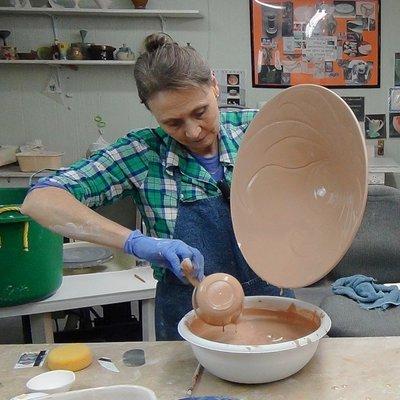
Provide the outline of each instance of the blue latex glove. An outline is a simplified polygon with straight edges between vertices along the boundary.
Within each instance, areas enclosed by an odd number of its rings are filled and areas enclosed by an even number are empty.
[[[125,253],[134,255],[140,259],[144,259],[161,267],[168,268],[183,282],[188,283],[181,268],[181,263],[183,259],[188,258],[192,261],[193,269],[193,276],[200,281],[204,278],[204,258],[200,251],[186,244],[182,240],[168,239],[159,239],[146,236],[142,234],[139,230],[134,230],[129,236],[124,245],[124,249]]]

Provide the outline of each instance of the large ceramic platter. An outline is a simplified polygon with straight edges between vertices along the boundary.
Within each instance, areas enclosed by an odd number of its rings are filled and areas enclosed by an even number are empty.
[[[277,286],[293,288],[306,286],[315,282],[327,274],[340,260],[350,246],[359,227],[365,207],[367,192],[367,162],[365,142],[358,121],[346,103],[332,91],[318,85],[298,85],[280,92],[262,108],[250,125],[240,147],[234,171],[231,192],[231,207],[234,230],[239,247],[249,265],[261,278]]]

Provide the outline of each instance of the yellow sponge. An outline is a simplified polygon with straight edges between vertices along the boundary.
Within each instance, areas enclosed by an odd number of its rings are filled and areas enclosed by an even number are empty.
[[[47,357],[47,365],[50,370],[65,369],[63,370],[77,371],[85,368],[91,364],[93,360],[92,352],[88,346],[84,344],[70,344],[66,345],[62,345],[55,348],[50,351]]]

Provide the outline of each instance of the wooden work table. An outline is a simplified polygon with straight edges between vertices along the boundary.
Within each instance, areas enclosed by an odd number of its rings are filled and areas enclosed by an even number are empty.
[[[194,391],[192,396],[211,395],[228,396],[243,400],[263,400],[267,399],[282,400],[316,399],[321,400],[341,399],[374,400],[383,399],[387,400],[400,398],[400,381],[398,377],[400,362],[400,337],[382,338],[326,338],[322,340],[316,354],[309,364],[298,373],[282,381],[261,385],[246,385],[230,383],[217,378],[205,371]],[[97,361],[86,369],[76,373],[76,380],[72,390],[121,384],[129,384],[146,386],[155,392],[158,400],[174,400],[186,397],[186,390],[190,385],[197,363],[189,345],[184,342],[126,342],[124,343],[104,343],[90,344],[96,358],[104,356],[111,358],[120,371],[119,373],[109,371],[100,366]],[[51,348],[55,345],[2,345],[0,349],[1,360],[0,365],[0,399],[5,400],[26,392],[25,385],[28,379],[47,370],[44,366],[25,369],[13,369],[18,357],[23,352]],[[125,351],[136,348],[141,348],[145,350],[146,364],[140,367],[126,367],[122,361],[122,356]]]

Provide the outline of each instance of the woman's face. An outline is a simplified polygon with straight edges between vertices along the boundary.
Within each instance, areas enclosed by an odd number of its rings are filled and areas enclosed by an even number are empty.
[[[206,86],[164,91],[158,93],[152,96],[148,103],[149,108],[164,131],[195,154],[206,156],[216,154],[218,150],[219,118],[219,112],[217,98],[219,91],[217,83],[214,78],[210,86]]]

